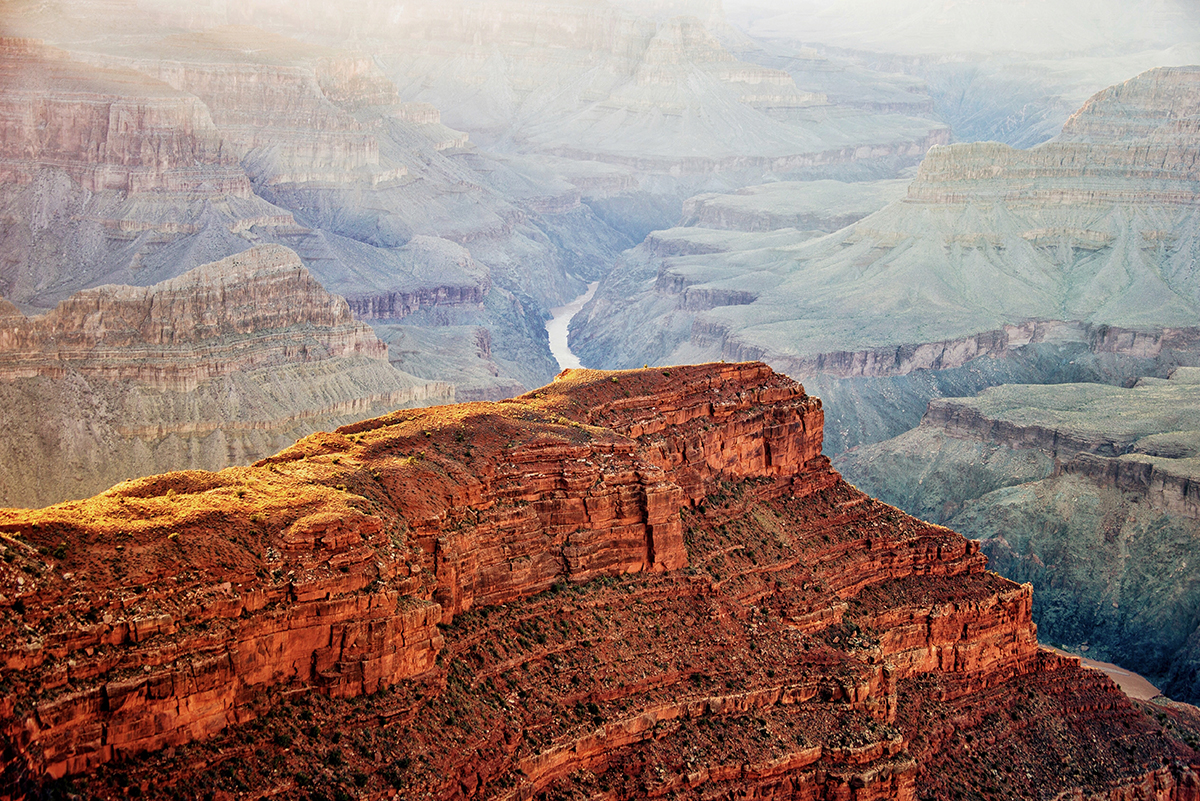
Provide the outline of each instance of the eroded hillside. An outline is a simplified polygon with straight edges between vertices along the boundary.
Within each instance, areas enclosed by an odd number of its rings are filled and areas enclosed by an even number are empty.
[[[1034,609],[1042,634],[1052,641],[1152,676],[1170,696],[1193,702],[1198,696],[1197,618],[1195,604],[1198,582],[1193,555],[1198,534],[1196,498],[1200,385],[1194,368],[1178,368],[1169,380],[1145,378],[1128,388],[1089,384],[1044,386],[1006,385],[990,389],[976,397],[934,401],[920,426],[893,439],[847,451],[837,463],[863,489],[924,517],[945,523],[981,541],[995,568],[1013,579],[1033,582],[1038,602]]]
[[[144,796],[187,796],[203,790],[302,797],[356,787],[380,797],[396,791],[442,798],[834,796],[941,799],[963,793],[1032,798],[1081,790],[1098,799],[1194,798],[1194,713],[1171,707],[1155,718],[1127,700],[1105,676],[1037,648],[1028,588],[988,572],[978,547],[948,529],[915,520],[846,485],[821,454],[822,409],[799,385],[759,363],[616,372],[572,371],[540,390],[510,401],[403,411],[307,438],[253,467],[171,474],[127,482],[90,500],[41,510],[3,512],[3,591],[10,608],[4,642],[6,793],[22,792],[67,774],[74,793],[101,798],[131,787]]]

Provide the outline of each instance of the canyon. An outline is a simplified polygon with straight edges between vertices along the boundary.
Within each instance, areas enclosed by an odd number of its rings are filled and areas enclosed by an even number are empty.
[[[1180,367],[1167,379],[1145,378],[1129,389],[1095,384],[1001,385],[972,398],[933,400],[920,426],[891,440],[855,448],[839,456],[836,463],[864,490],[981,541],[992,565],[1007,576],[1033,583],[1038,600],[1034,612],[1043,636],[1100,659],[1108,658],[1153,677],[1168,695],[1188,701],[1198,698],[1197,630],[1200,625],[1193,603],[1198,583],[1191,557],[1197,535],[1196,407],[1197,368]]]
[[[545,387],[515,399],[399,411],[308,437],[251,467],[172,473],[124,482],[93,498],[41,509],[0,511],[0,590],[8,607],[3,634],[4,794],[65,791],[86,797],[264,793],[300,798],[354,787],[370,795],[525,798],[782,795],[807,797],[944,798],[963,793],[1001,797],[1196,798],[1200,713],[1183,704],[1132,702],[1104,674],[1037,647],[1030,589],[988,572],[978,544],[882,504],[845,483],[822,455],[822,404],[760,362],[612,372],[569,370]]]
[[[1194,609],[1195,430],[1190,397],[1200,356],[1195,282],[1198,78],[1195,53],[1195,15],[1172,0],[1040,6],[1038,30],[1001,54],[1010,18],[938,47],[929,2],[900,0],[840,31],[837,7],[774,17],[737,0],[457,0],[437,4],[103,0],[0,0],[0,507],[0,544],[0,797],[571,798],[679,797],[1185,799],[1200,797],[1200,713],[1164,697],[1134,702],[1070,657],[1038,648],[1037,631],[1065,649],[1137,667],[1180,701],[1197,700],[1200,624]],[[569,346],[588,368],[558,371],[545,320],[590,286],[596,291],[571,322]],[[1123,23],[1100,40],[1062,33],[1104,9]],[[1057,36],[1077,43],[1070,54],[1045,51]]]
[[[623,258],[572,324],[571,347],[588,365],[611,368],[710,359],[761,359],[814,385],[845,422],[835,429],[859,429],[838,442],[838,449],[887,438],[916,425],[928,401],[941,394],[970,395],[991,383],[1099,380],[1115,383],[1152,372],[1166,349],[1185,364],[1196,360],[1185,334],[1198,315],[1194,283],[1196,68],[1157,69],[1099,93],[1067,121],[1059,138],[1026,151],[991,142],[932,148],[902,198],[829,235],[815,237],[788,225],[764,232],[752,196],[733,196],[744,209],[742,216],[725,214],[719,230],[694,225],[657,232]],[[1138,338],[1168,343],[1155,354],[1139,350]],[[882,426],[853,418],[864,407],[870,407]],[[1128,345],[1107,335],[1109,329],[1127,332]],[[1056,378],[1028,362],[1051,362]],[[938,382],[967,384],[947,393]]]
[[[719,16],[650,18],[629,7],[544,3],[442,4],[396,16],[390,3],[358,2],[352,28],[305,3],[286,8],[271,2],[189,6],[134,0],[53,5],[7,0],[0,39],[0,103],[6,115],[0,138],[0,294],[25,315],[41,316],[78,293],[111,284],[149,288],[258,245],[282,245],[295,253],[323,289],[341,295],[387,346],[395,380],[453,385],[460,400],[505,398],[551,379],[557,368],[542,326],[549,310],[579,295],[650,229],[678,218],[685,197],[761,181],[766,173],[807,178],[812,170],[859,170],[889,178],[949,136],[946,127],[912,109],[863,108],[799,87],[788,72],[740,60],[723,42],[732,32]],[[93,386],[56,398],[46,384],[36,402],[85,411]],[[282,444],[243,441],[238,452],[252,461]],[[337,392],[371,404],[355,376],[347,374]],[[38,503],[80,495],[70,483],[38,496]],[[861,71],[861,85],[892,80]],[[69,451],[85,451],[88,443],[63,441]],[[333,361],[323,381],[338,382]],[[747,145],[732,134],[753,130]]]

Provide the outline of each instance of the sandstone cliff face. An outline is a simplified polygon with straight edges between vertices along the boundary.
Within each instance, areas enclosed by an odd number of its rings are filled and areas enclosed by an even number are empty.
[[[0,89],[13,113],[7,164],[16,180],[0,183],[0,246],[8,256],[0,266],[0,292],[28,313],[81,301],[73,293],[107,284],[150,287],[258,244],[277,243],[296,251],[321,286],[351,298],[353,310],[374,323],[485,329],[498,358],[476,360],[473,348],[422,355],[424,383],[406,377],[401,394],[379,391],[388,371],[364,356],[344,378],[360,395],[409,404],[430,395],[448,399],[445,383],[461,380],[468,393],[504,397],[549,379],[556,369],[541,331],[540,308],[569,297],[615,252],[601,223],[579,206],[530,210],[487,185],[492,173],[516,171],[480,158],[468,165],[449,157],[467,138],[441,124],[437,108],[401,102],[395,88],[365,55],[302,43],[257,29],[238,26],[173,37],[137,24],[127,35],[106,28],[109,17],[129,11],[86,4],[79,11],[104,31],[65,51],[17,42],[7,57],[11,77]],[[119,429],[179,431],[179,419],[149,420],[157,400],[138,400],[132,419],[120,419],[122,400],[105,397],[106,417]],[[245,442],[231,447],[261,456],[312,430],[291,428],[268,445]],[[150,463],[150,468],[228,465],[226,457]],[[88,174],[129,167],[136,180],[95,183]],[[282,418],[311,417],[312,406],[344,409],[344,399],[326,397]],[[41,387],[33,392],[55,406],[73,406],[81,393],[54,400]],[[248,405],[271,403],[264,376]],[[470,369],[440,372],[435,363],[441,355]],[[237,359],[228,368],[209,367],[213,381],[225,381]],[[195,363],[218,354],[210,348],[191,355]],[[112,394],[103,382],[82,393]],[[93,382],[98,361],[80,378]],[[111,105],[121,117],[100,119]],[[465,341],[465,337],[442,336],[443,344]],[[183,358],[184,343],[176,343],[173,358]],[[45,366],[21,375],[50,375]],[[64,312],[54,312],[44,323],[50,327]],[[224,447],[214,441],[203,450],[215,453]],[[38,102],[51,108],[35,120]],[[85,120],[87,128],[71,129],[72,120]],[[25,493],[7,502],[34,501]],[[236,187],[221,176],[236,175]]]
[[[38,168],[61,169],[91,192],[113,189],[131,192],[161,190],[177,192],[203,191],[249,197],[250,183],[223,142],[205,106],[194,97],[127,69],[94,69],[72,60],[66,53],[35,40],[0,38],[0,109],[5,121],[0,127],[0,177],[6,182],[29,183]]]
[[[78,55],[30,40],[5,39],[0,46],[0,100],[6,120],[0,132],[0,241],[7,256],[0,270],[0,290],[10,299],[34,308],[49,308],[79,289],[106,283],[154,284],[199,265],[245,249],[253,239],[265,233],[294,235],[301,230],[290,213],[255,196],[238,154],[212,119],[209,108],[197,97],[119,63],[87,64]],[[191,247],[172,250],[169,244],[190,240]]]
[[[618,372],[567,371],[552,385],[515,400],[397,413],[313,436],[251,468],[172,474],[125,483],[86,502],[0,515],[4,549],[0,586],[12,609],[3,639],[5,787],[10,796],[65,774],[93,771],[76,789],[100,797],[133,781],[143,795],[231,790],[293,794],[334,785],[345,770],[373,795],[401,791],[450,798],[711,796],[917,798],[1004,782],[1011,798],[1080,788],[1115,799],[1195,798],[1194,752],[1177,740],[1193,725],[1177,714],[1168,738],[1105,679],[1083,675],[1074,662],[1037,651],[1028,589],[986,572],[978,547],[947,529],[915,521],[847,486],[820,455],[822,408],[795,383],[757,363]],[[1014,766],[990,758],[978,765],[954,738],[963,731],[984,734],[1011,755],[1043,754]],[[1031,720],[1061,719],[1067,735],[1039,726],[1003,730],[992,713],[1018,701],[1031,704]],[[1077,772],[1062,776],[1056,760],[1080,753],[1082,740],[1099,750]],[[204,740],[236,760],[220,770]],[[1105,745],[1116,728],[1129,746]]]
[[[344,300],[321,289],[292,250],[269,244],[208,264],[152,287],[104,286],[77,293],[41,317],[25,318],[10,303],[0,325],[0,390],[10,423],[0,441],[5,466],[0,468],[0,492],[7,505],[36,505],[89,494],[131,475],[153,473],[169,466],[219,468],[267,454],[316,428],[409,404],[454,399],[448,384],[416,379],[389,366],[387,348],[366,324],[356,321]]]

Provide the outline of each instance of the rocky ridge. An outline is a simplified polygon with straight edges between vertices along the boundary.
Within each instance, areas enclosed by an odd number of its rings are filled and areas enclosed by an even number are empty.
[[[114,382],[135,381],[149,389],[179,392],[192,392],[201,381],[272,364],[355,356],[386,360],[386,348],[365,324],[355,320],[346,301],[321,289],[292,250],[268,244],[192,270],[176,278],[148,287],[104,286],[77,293],[48,313],[31,319],[10,312],[0,333],[0,379],[7,380],[37,376],[60,378],[69,371]],[[312,339],[296,337],[301,328],[308,328]]]
[[[252,3],[236,9],[213,8],[215,18],[246,22],[326,44],[370,40],[387,74],[406,96],[431,103],[450,115],[451,123],[488,140],[509,136],[523,151],[612,164],[677,176],[768,167],[788,171],[819,164],[920,155],[933,142],[947,141],[945,128],[919,117],[830,107],[825,95],[798,86],[786,71],[740,60],[721,44],[707,26],[720,24],[720,14],[661,16],[654,20],[648,8],[560,1],[414,4],[398,16],[385,3],[361,0],[346,20],[331,20],[308,2],[283,11],[268,3]],[[731,135],[740,128],[752,142],[750,148]]]
[[[351,781],[376,797],[399,790],[448,798],[770,794],[851,794],[858,798],[944,797],[963,790],[1027,797],[1081,790],[1098,799],[1196,798],[1192,713],[1171,708],[1160,724],[1127,700],[1107,678],[1037,648],[1029,590],[986,571],[977,545],[870,499],[843,482],[821,455],[822,409],[799,385],[758,363],[624,372],[566,371],[551,385],[512,401],[399,412],[312,436],[250,468],[168,474],[122,484],[92,499],[36,511],[3,511],[0,588],[11,609],[3,636],[5,792],[15,794],[85,770],[72,791],[100,797],[133,783],[144,796],[237,790],[301,796]],[[980,761],[969,746],[976,735],[995,749]],[[1022,723],[992,713],[1020,707]]]
[[[692,197],[684,202],[681,226],[735,230],[748,232],[776,230],[786,228],[829,233],[851,224],[904,195],[909,183],[904,178],[882,181],[851,183],[829,180],[796,182],[784,181],[742,188],[730,194],[706,193]]]
[[[43,316],[28,318],[7,302],[0,317],[0,387],[10,423],[2,446],[8,465],[0,471],[6,504],[38,504],[94,492],[137,471],[151,472],[178,465],[218,468],[269,453],[297,436],[328,424],[402,405],[454,399],[451,386],[417,379],[389,366],[387,347],[366,324],[355,320],[345,300],[322,290],[293,251],[265,244],[150,287],[104,286],[76,293]]]

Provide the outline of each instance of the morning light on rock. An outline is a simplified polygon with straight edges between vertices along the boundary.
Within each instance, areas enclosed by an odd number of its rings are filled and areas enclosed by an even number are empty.
[[[677,801],[1200,801],[1200,373],[1200,8],[1191,0],[240,0],[0,0],[0,801],[146,799]]]

